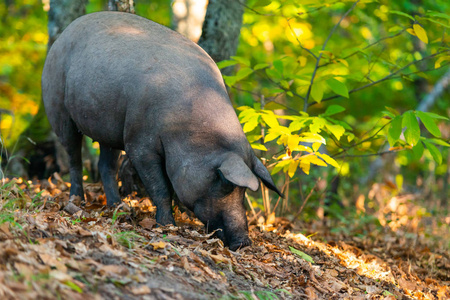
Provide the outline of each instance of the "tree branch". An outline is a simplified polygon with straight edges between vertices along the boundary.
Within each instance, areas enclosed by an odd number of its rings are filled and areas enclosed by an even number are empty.
[[[304,102],[304,107],[303,111],[307,112],[306,111],[308,108],[308,102],[312,87],[319,65],[323,52],[321,52],[318,57],[316,61],[316,64],[312,75],[311,80]],[[325,42],[322,47],[322,51],[324,51],[328,42],[344,18],[353,10],[360,0],[357,0],[357,1],[353,3],[352,7],[347,11],[335,25],[330,32]]]
[[[287,23],[292,33],[299,44],[300,48],[305,51],[307,52],[311,55],[317,60],[318,58],[312,51],[302,46],[302,44],[298,38],[297,34],[295,32],[292,27],[290,23],[290,19],[287,19]]]
[[[393,72],[386,76],[378,80],[357,88],[353,89],[349,91],[349,94],[359,91],[366,88],[377,84],[392,78],[399,73],[405,69],[412,65],[423,61],[434,57],[446,52],[450,52],[450,51],[441,51],[423,58],[422,59],[411,62],[397,70],[397,71]],[[324,99],[322,99],[321,103],[332,100],[337,98],[341,98],[343,96],[338,95],[334,95]],[[314,105],[317,103],[312,103],[308,105],[310,106]]]
[[[406,29],[403,29],[403,30],[395,34],[390,36],[384,37],[368,45],[363,48],[348,55],[339,59],[343,59],[345,60],[361,52],[362,51],[367,49],[373,46],[378,44],[383,41],[389,39],[394,38],[400,35],[406,31]],[[328,62],[319,66],[319,68],[324,67],[328,65],[332,64],[332,62]]]

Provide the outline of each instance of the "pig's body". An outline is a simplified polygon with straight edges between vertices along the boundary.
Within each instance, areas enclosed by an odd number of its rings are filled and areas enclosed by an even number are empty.
[[[89,136],[100,143],[101,150],[99,167],[109,206],[120,201],[115,178],[117,159],[120,148],[126,151],[157,208],[157,222],[163,225],[174,222],[171,210],[171,197],[174,191],[183,204],[190,208],[209,229],[223,229],[219,236],[233,248],[249,244],[243,199],[245,188],[257,189],[258,181],[255,175],[271,188],[277,191],[267,171],[251,150],[229,99],[220,73],[212,59],[198,46],[172,30],[135,15],[122,13],[104,12],[84,16],[74,21],[59,37],[50,50],[44,68],[42,79],[43,98],[49,120],[70,155],[71,195],[83,195],[81,172],[81,139],[83,134]]]

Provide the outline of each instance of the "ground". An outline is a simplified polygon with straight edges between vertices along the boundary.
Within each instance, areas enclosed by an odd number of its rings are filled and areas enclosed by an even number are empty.
[[[1,188],[0,219],[0,299],[308,299],[450,299],[450,255],[447,247],[434,247],[419,235],[391,230],[362,235],[335,233],[326,222],[292,223],[279,217],[266,224],[251,223],[250,232],[253,245],[234,252],[223,246],[222,242],[203,231],[201,223],[176,209],[175,214],[177,226],[156,227],[154,217],[155,210],[149,199],[129,198],[119,208],[109,209],[101,206],[105,200],[99,185],[91,184],[86,186],[87,204],[83,207],[76,197],[69,202],[68,184],[60,179],[56,184],[46,181],[35,184],[16,179],[3,183]]]

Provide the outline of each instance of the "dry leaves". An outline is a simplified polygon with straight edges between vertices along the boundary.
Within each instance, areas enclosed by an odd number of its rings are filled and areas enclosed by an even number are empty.
[[[154,216],[155,211],[148,199],[126,198],[126,205],[116,211],[103,207],[105,200],[100,186],[91,184],[87,189],[88,203],[83,208],[77,199],[68,200],[68,184],[56,176],[56,180],[34,185],[18,181],[3,189],[0,204],[2,216],[12,214],[8,221],[0,224],[0,299],[111,299],[115,298],[152,299],[204,299],[234,297],[249,299],[378,299],[450,299],[450,253],[431,249],[417,241],[414,248],[394,233],[387,233],[377,240],[342,236],[334,240],[324,229],[315,236],[328,238],[328,244],[297,234],[275,230],[286,225],[286,220],[271,217],[266,223],[271,225],[270,232],[263,231],[263,226],[254,226],[250,233],[254,245],[234,252],[223,246],[222,242],[210,234],[205,234],[198,221],[190,217],[188,213],[176,210],[175,216],[178,226],[156,227]],[[6,201],[13,201],[16,206],[9,210],[5,208]],[[72,210],[63,209],[72,204]]]

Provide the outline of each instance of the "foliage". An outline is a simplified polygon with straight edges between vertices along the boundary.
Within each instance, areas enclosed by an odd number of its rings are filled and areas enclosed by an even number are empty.
[[[448,142],[442,136],[440,126],[444,126],[449,120],[443,116],[449,107],[448,97],[444,96],[438,100],[433,112],[414,111],[427,91],[415,88],[422,82],[432,87],[448,68],[450,52],[448,31],[450,16],[440,11],[449,11],[450,5],[443,1],[414,4],[408,1],[249,1],[244,21],[238,55],[229,60],[218,63],[219,68],[235,65],[236,71],[233,76],[224,76],[225,83],[231,88],[232,95],[238,104],[239,118],[254,150],[268,151],[269,166],[273,166],[272,173],[287,172],[290,178],[294,177],[298,169],[309,175],[311,164],[321,166],[333,165],[342,176],[365,174],[364,166],[369,164],[368,158],[391,152],[402,152],[399,157],[408,156],[408,161],[419,162],[422,158],[422,164],[432,159],[445,170]],[[367,156],[365,164],[347,160],[356,156]],[[350,175],[351,165],[356,163],[357,173]],[[273,143],[283,146],[280,154]],[[425,128],[421,130],[419,120]]]
[[[5,140],[6,148],[14,145],[18,137],[27,126],[37,112],[40,98],[40,79],[46,52],[48,36],[46,22],[47,18],[44,6],[40,1],[19,0],[15,1],[0,1],[0,16],[2,24],[0,28],[0,131]]]

